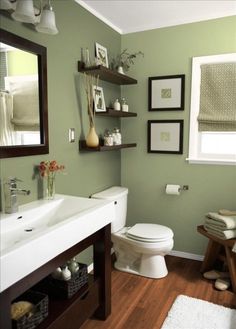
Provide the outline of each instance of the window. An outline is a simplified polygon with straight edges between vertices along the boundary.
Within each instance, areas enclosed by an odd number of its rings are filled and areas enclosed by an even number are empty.
[[[38,131],[15,131],[15,144],[18,145],[36,145],[40,144],[40,132]]]
[[[201,66],[207,64],[233,63],[233,65],[236,65],[236,52],[231,54],[226,54],[213,56],[195,57],[192,62],[192,75],[191,98],[190,128],[189,137],[189,156],[187,160],[191,163],[225,164],[229,164],[236,165],[236,131],[213,131],[199,131],[198,122],[201,92]],[[236,105],[234,102],[233,107],[233,117],[235,112],[235,121],[236,119]],[[234,86],[236,86],[236,74],[235,77],[235,82]]]

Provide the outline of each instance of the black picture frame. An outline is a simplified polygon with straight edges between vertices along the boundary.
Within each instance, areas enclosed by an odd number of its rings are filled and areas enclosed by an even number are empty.
[[[185,80],[185,74],[179,75],[172,75],[164,76],[148,77],[148,110],[151,111],[179,111],[177,110],[184,111]]]
[[[153,153],[176,154],[183,154],[183,138],[184,120],[148,120],[148,132],[147,137],[148,135],[148,140],[147,145],[148,153]]]

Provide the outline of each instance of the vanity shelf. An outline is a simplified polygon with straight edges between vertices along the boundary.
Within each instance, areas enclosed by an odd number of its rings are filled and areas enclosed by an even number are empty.
[[[29,289],[33,287],[50,274],[59,266],[90,246],[93,246],[94,274],[89,276],[89,284],[83,287],[72,297],[66,300],[56,299],[50,296],[49,299],[49,315],[42,323],[37,326],[38,329],[76,329],[80,327],[84,321],[92,315],[99,319],[104,320],[108,317],[111,312],[111,260],[110,256],[111,240],[111,226],[108,224],[78,243],[60,254],[36,270],[14,284],[5,290],[0,295],[0,307],[1,311],[0,324],[0,328],[5,329],[12,329],[10,309],[11,302],[16,298]]]
[[[107,107],[106,112],[96,112],[96,116],[100,116],[115,117],[137,117],[137,113],[131,112],[117,111],[111,108],[108,108]]]
[[[91,274],[89,277],[89,286],[86,285],[79,290],[72,298],[64,300],[54,298],[54,299],[50,297],[49,302],[49,314],[47,318],[36,328],[39,329],[63,329],[76,323],[76,327],[80,327],[84,321],[92,315],[99,306],[99,280],[95,280]]]
[[[84,72],[98,76],[99,74],[99,79],[112,83],[119,85],[126,85],[137,84],[137,80],[130,77],[126,75],[118,73],[117,71],[114,71],[106,67],[101,65],[96,66],[92,66],[87,68],[86,69],[84,63],[80,61],[78,61],[78,71],[82,73]]]
[[[137,145],[136,143],[132,143],[117,145],[109,146],[99,145],[98,147],[92,148],[87,146],[85,140],[80,140],[79,143],[79,149],[80,151],[91,152],[95,152],[110,151],[117,150],[121,149],[126,148],[136,147]]]

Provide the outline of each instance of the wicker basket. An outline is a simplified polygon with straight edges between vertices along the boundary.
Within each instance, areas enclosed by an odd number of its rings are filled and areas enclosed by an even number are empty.
[[[51,293],[54,297],[66,299],[70,298],[82,287],[87,284],[88,284],[88,276],[87,265],[85,264],[79,263],[79,269],[76,273],[72,275],[71,279],[67,281],[59,280],[55,279],[50,276],[47,278],[47,282],[49,290],[48,290],[50,295]]]
[[[45,294],[41,293],[31,290],[29,290],[16,299],[14,302],[21,301],[27,301],[33,304],[34,306],[32,312],[31,310],[32,315],[26,314],[19,319],[17,320],[12,320],[12,328],[15,329],[33,329],[37,327],[37,325],[41,323],[48,315],[48,296]]]

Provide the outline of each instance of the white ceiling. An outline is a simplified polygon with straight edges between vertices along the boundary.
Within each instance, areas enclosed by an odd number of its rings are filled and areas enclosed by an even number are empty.
[[[236,15],[236,0],[227,1],[227,0],[220,1],[208,0],[210,1],[200,0],[195,1],[189,0],[178,1],[172,0],[156,0],[152,1],[146,0],[93,0],[74,0],[107,24],[117,31],[122,34],[147,30],[163,27],[177,25],[228,16]]]

